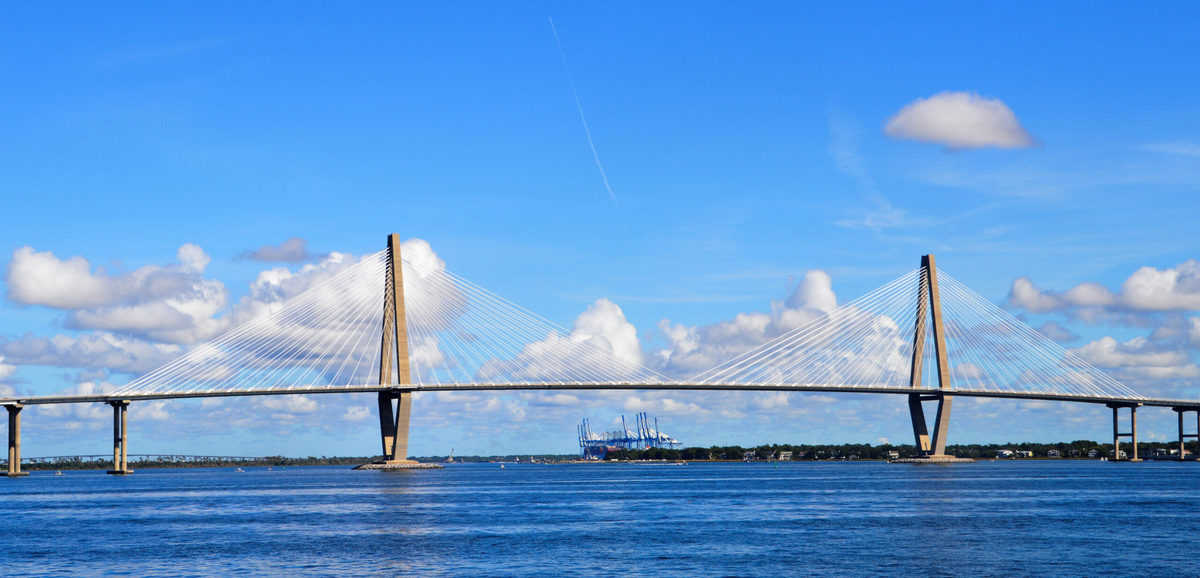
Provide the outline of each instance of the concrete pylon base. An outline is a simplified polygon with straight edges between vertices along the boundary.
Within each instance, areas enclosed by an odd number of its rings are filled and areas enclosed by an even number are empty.
[[[436,469],[442,469],[443,465],[432,463],[423,463],[411,460],[397,460],[393,461],[382,461],[359,465],[352,469],[357,470],[380,470],[384,471],[397,470]]]
[[[113,475],[129,475],[134,473],[134,471],[130,469],[124,470],[107,470],[106,474]]]
[[[0,476],[7,477],[24,477],[29,475],[29,472],[15,472],[11,473],[5,472],[0,472]]]
[[[942,464],[965,463],[972,463],[976,460],[969,458],[962,458],[946,455],[933,455],[910,458],[904,458],[889,460],[889,463],[926,464]]]

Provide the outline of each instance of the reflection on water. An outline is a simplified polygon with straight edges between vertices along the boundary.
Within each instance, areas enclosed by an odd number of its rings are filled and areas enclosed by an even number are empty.
[[[603,464],[566,466],[469,464],[405,473],[354,471],[342,467],[267,469],[142,470],[130,477],[111,477],[99,472],[38,472],[26,479],[0,481],[5,516],[0,517],[0,562],[5,573],[157,573],[246,574],[300,573],[609,574],[620,572],[668,575],[818,573],[1093,574],[1098,572],[1192,574],[1194,539],[1200,532],[1200,463],[986,462],[936,467],[872,463],[694,464],[679,469]],[[1119,554],[1096,556],[1123,543]]]

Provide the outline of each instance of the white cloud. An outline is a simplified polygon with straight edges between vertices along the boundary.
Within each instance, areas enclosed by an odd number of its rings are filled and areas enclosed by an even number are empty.
[[[406,276],[416,273],[418,278],[425,278],[434,273],[445,270],[445,263],[433,250],[430,244],[422,239],[415,238],[404,241],[401,245],[401,255],[403,260],[412,270],[405,270]]]
[[[801,310],[805,309],[814,310],[826,313],[833,311],[837,306],[837,299],[832,287],[831,277],[825,272],[820,270],[811,270],[806,273],[798,286],[785,302],[786,306],[793,310]]]
[[[637,412],[643,411],[675,415],[698,415],[711,413],[696,403],[676,400],[668,397],[662,397],[654,399],[635,396],[629,396],[624,400],[623,407],[626,411]]]
[[[4,363],[5,359],[4,355],[0,355],[0,380],[4,380],[10,376],[16,371],[16,366]]]
[[[177,251],[175,264],[163,266],[145,266],[124,274],[110,274],[99,268],[94,270],[87,260],[79,257],[62,260],[49,252],[38,252],[29,246],[15,250],[7,271],[8,295],[13,302],[68,310],[67,326],[74,329],[92,329],[121,333],[175,343],[192,343],[211,336],[224,327],[222,323],[211,318],[226,305],[227,293],[222,283],[201,277],[211,259],[199,246],[184,243]]]
[[[49,252],[39,252],[27,247],[16,250],[8,270],[9,298],[20,303],[67,309],[66,326],[80,332],[46,337],[32,335],[0,341],[0,352],[11,365],[33,364],[108,370],[139,375],[185,353],[183,346],[207,340],[230,328],[280,309],[280,305],[361,261],[345,253],[330,253],[319,261],[293,269],[277,267],[262,271],[251,284],[249,294],[230,307],[223,283],[201,276],[211,259],[200,247],[186,243],[178,249],[175,264],[143,267],[128,273],[110,273],[90,265],[84,258],[59,259]],[[414,278],[413,299],[420,299],[423,294],[419,279],[444,265],[423,240],[406,240],[406,279]],[[347,302],[360,303],[379,291],[384,279],[367,278],[346,285],[364,294],[318,293],[314,298],[332,308]],[[435,362],[440,354],[435,343],[418,343],[415,352],[420,361]],[[349,341],[331,338],[305,341],[332,347]],[[279,337],[297,343],[310,336],[291,333]],[[351,365],[370,373],[369,362]],[[322,331],[317,327],[304,327],[296,331]],[[372,268],[364,267],[362,275],[369,275]]]
[[[625,317],[620,307],[607,299],[602,298],[597,300],[576,318],[572,331],[566,336],[554,331],[541,340],[526,344],[513,360],[494,359],[482,365],[478,373],[479,379],[490,380],[505,375],[512,379],[557,380],[575,381],[579,375],[588,375],[591,380],[601,376],[612,378],[623,378],[640,371],[642,367],[642,352],[636,329]]]
[[[578,396],[565,393],[555,393],[545,392],[547,393],[528,394],[521,397],[529,403],[533,405],[567,407],[571,408],[580,406],[582,401]]]
[[[288,413],[310,413],[316,411],[318,404],[308,396],[302,395],[282,395],[278,396],[268,396],[261,401],[262,406],[272,410],[281,411]]]
[[[772,410],[786,408],[790,406],[790,396],[788,392],[780,391],[768,392],[754,395],[750,401],[750,405],[757,410]]]
[[[164,400],[157,401],[144,401],[129,405],[130,420],[141,420],[146,419],[156,421],[165,421],[170,419],[171,415],[167,409],[168,402]]]
[[[343,415],[343,420],[353,422],[358,422],[363,421],[371,417],[371,412],[366,406],[352,406],[347,408]]]
[[[1123,302],[1130,308],[1148,310],[1191,310],[1200,309],[1200,262],[1189,260],[1174,268],[1161,270],[1151,267],[1143,267],[1139,269],[1125,281],[1122,287]]]
[[[941,144],[953,149],[982,148],[1023,148],[1033,145],[1033,139],[1021,125],[1012,110],[1003,102],[998,99],[990,99],[970,92],[943,92],[927,98],[917,100],[905,106],[886,122],[884,131],[887,135],[896,138]]]
[[[1100,312],[1127,311],[1149,311],[1200,310],[1200,262],[1189,260],[1173,268],[1159,269],[1152,267],[1141,267],[1123,282],[1120,293],[1116,293],[1097,283],[1082,283],[1061,293],[1039,289],[1028,277],[1021,277],[1013,281],[1008,300],[1010,305],[1034,313],[1041,313],[1074,310],[1093,315]]]
[[[749,350],[781,334],[809,323],[836,309],[837,301],[830,276],[823,271],[813,270],[806,273],[800,283],[785,301],[771,303],[771,313],[740,313],[730,320],[705,326],[694,327],[672,324],[667,320],[660,321],[659,327],[669,342],[669,347],[656,352],[655,361],[668,375],[681,376],[692,375]]]
[[[111,407],[102,403],[74,403],[70,404],[51,404],[35,406],[40,414],[55,417],[55,426],[67,429],[76,429],[82,427],[96,428],[111,423],[113,412]],[[96,382],[89,381],[79,383],[59,393],[66,395],[77,395],[84,396],[110,393],[116,390],[116,386],[106,382]]]
[[[1020,277],[1013,281],[1008,301],[1012,305],[1034,313],[1039,313],[1058,310],[1064,306],[1063,300],[1056,295],[1042,291],[1033,284],[1032,280],[1027,277]]]
[[[1040,326],[1037,330],[1044,335],[1057,342],[1068,342],[1077,339],[1078,335],[1058,323],[1051,321],[1047,321]]]
[[[6,275],[9,299],[20,304],[39,305],[61,309],[83,309],[127,304],[171,297],[188,291],[207,265],[210,259],[198,246],[185,243],[177,252],[177,264],[165,266],[145,266],[125,274],[111,275],[100,269],[94,270],[86,259],[79,257],[61,260],[50,252],[38,252],[27,246],[15,250]]]
[[[1141,336],[1121,343],[1111,337],[1104,337],[1072,351],[1091,363],[1100,367],[1122,370],[1125,375],[1154,379],[1161,379],[1191,377],[1200,377],[1200,369],[1191,360],[1189,355],[1183,351],[1165,348],[1161,345]]]
[[[264,262],[273,262],[296,263],[307,261],[315,257],[308,249],[306,239],[297,237],[287,239],[278,245],[264,245],[255,250],[243,253],[243,258]]]
[[[183,349],[175,345],[154,343],[102,332],[77,335],[58,335],[48,338],[27,335],[18,339],[0,343],[0,350],[9,362],[21,365],[42,365],[60,367],[102,369],[127,373],[141,373],[159,366],[182,353]]]
[[[194,244],[186,243],[177,250],[177,259],[183,271],[189,273],[203,273],[206,268],[212,259],[204,252],[202,248]]]
[[[585,340],[611,353],[614,358],[627,365],[639,367],[642,363],[642,353],[636,330],[633,324],[627,321],[620,307],[606,298],[597,300],[576,319],[571,336],[572,340]]]
[[[415,367],[428,368],[433,368],[444,367],[448,360],[439,348],[438,339],[434,336],[414,336],[410,334],[409,337],[410,345],[409,356],[410,364]]]

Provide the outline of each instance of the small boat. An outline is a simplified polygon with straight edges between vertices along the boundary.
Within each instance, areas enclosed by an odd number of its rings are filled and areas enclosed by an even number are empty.
[[[238,467],[235,471],[240,473],[244,473],[245,470],[241,469],[243,468]]]
[[[62,476],[64,475],[62,471],[60,470],[56,470],[54,474],[56,476]]]
[[[505,466],[502,462],[500,465],[501,470],[502,469],[506,468],[505,467]]]

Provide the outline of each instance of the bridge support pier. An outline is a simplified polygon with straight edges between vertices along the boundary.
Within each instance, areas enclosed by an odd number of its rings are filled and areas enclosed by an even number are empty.
[[[388,262],[386,269],[385,280],[383,325],[380,349],[379,385],[383,387],[411,384],[403,277],[400,235],[392,233],[387,239]],[[393,388],[378,392],[378,406],[382,447],[382,459],[373,463],[361,465],[354,469],[371,469],[390,470],[440,468],[441,466],[421,463],[407,459],[409,426],[413,393],[399,388]]]
[[[21,404],[10,404],[5,405],[8,415],[8,438],[7,471],[4,475],[8,477],[18,477],[27,476],[29,473],[21,471],[21,461],[20,414],[23,407]]]
[[[934,255],[924,255],[921,260],[921,270],[917,295],[917,312],[914,330],[910,371],[910,384],[913,389],[924,388],[924,359],[927,329],[931,328],[932,345],[934,349],[934,370],[941,390],[953,389],[949,369],[945,334],[935,260]],[[972,461],[965,459],[959,459],[945,454],[953,396],[943,392],[933,393],[913,393],[907,396],[916,447],[921,461],[937,462]],[[932,438],[930,437],[923,407],[924,401],[937,401],[938,405]]]
[[[130,403],[128,400],[107,402],[114,408],[114,422],[113,469],[106,471],[112,475],[127,475],[134,472],[128,468],[127,461],[127,409]]]
[[[407,459],[408,440],[412,393],[392,390],[378,393],[378,401],[382,446],[382,459],[380,463],[389,465],[406,463],[413,464],[418,463]]]
[[[1195,407],[1184,406],[1171,408],[1177,413],[1178,429],[1178,445],[1179,461],[1186,461],[1185,452],[1185,438],[1192,438],[1200,442],[1200,407]],[[1193,434],[1185,434],[1184,423],[1184,414],[1190,411],[1194,411],[1197,415],[1197,431]]]
[[[949,419],[953,396],[938,394],[909,394],[909,407],[914,433],[914,438],[917,449],[921,455],[931,457],[944,457],[948,433]],[[923,405],[924,401],[937,401],[938,405],[932,438],[929,433]]]
[[[1113,461],[1120,461],[1120,438],[1125,437],[1130,438],[1132,450],[1128,455],[1127,461],[1134,462],[1140,462],[1141,460],[1138,456],[1137,425],[1136,412],[1141,403],[1135,403],[1123,404],[1117,403],[1111,403],[1106,406],[1112,409],[1113,419]],[[1130,432],[1120,432],[1119,423],[1119,410],[1127,407],[1130,411]]]

